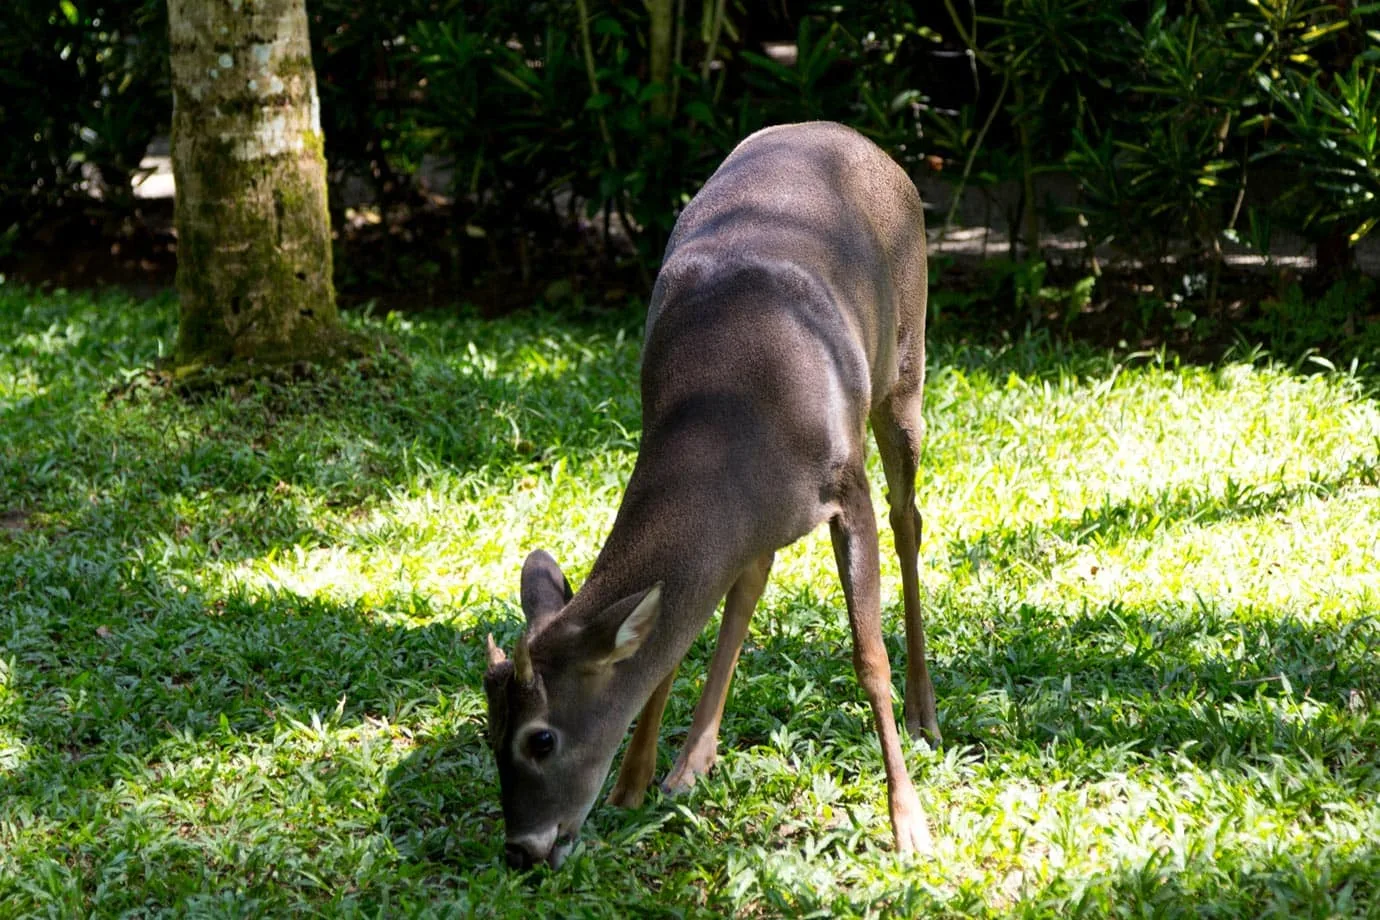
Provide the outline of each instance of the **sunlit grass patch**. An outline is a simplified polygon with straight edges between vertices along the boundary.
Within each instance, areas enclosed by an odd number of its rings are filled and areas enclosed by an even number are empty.
[[[521,558],[534,547],[543,546],[564,560],[573,573],[587,569],[598,546],[578,536],[608,531],[634,455],[617,451],[582,462],[576,468],[559,461],[547,470],[529,463],[494,485],[473,486],[441,472],[430,473],[415,488],[383,497],[370,509],[342,522],[328,545],[271,549],[261,556],[235,561],[224,567],[225,579],[238,584],[374,602],[399,593],[425,595],[439,604],[467,606],[511,597]],[[565,530],[539,529],[534,525],[554,519],[564,522]]]
[[[501,825],[479,687],[486,631],[511,644],[521,627],[516,575],[529,549],[550,549],[579,585],[598,551],[637,453],[637,316],[580,324],[532,314],[494,322],[442,315],[353,317],[351,323],[393,335],[410,362],[383,360],[334,382],[246,386],[193,403],[126,384],[173,339],[173,303],[0,290],[0,914],[435,915],[631,914],[884,916],[1370,916],[1375,906],[1380,820],[1380,413],[1371,376],[1302,372],[1256,360],[1204,367],[1062,346],[1032,336],[1000,351],[936,343],[931,355],[922,497],[922,573],[945,749],[906,748],[937,839],[933,857],[905,861],[890,854],[884,780],[868,709],[851,671],[848,629],[826,533],[782,551],[744,651],[723,727],[720,767],[684,800],[659,795],[635,813],[596,808],[582,844],[562,872],[521,877],[502,868]],[[667,711],[660,766],[670,767],[712,652],[712,629],[693,646]],[[899,572],[883,531],[883,587],[897,687],[900,683]]]

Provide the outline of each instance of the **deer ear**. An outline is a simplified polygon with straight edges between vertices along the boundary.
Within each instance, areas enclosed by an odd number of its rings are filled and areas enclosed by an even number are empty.
[[[591,639],[596,645],[590,658],[602,666],[607,666],[631,657],[639,650],[655,625],[661,609],[661,583],[659,582],[640,596],[634,595],[610,607],[591,626]]]
[[[522,569],[520,591],[521,604],[528,623],[529,632],[540,621],[559,611],[573,596],[570,586],[556,561],[544,550],[536,550],[527,556]]]

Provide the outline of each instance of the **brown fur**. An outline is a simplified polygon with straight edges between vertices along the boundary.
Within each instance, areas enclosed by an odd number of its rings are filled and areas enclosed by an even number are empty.
[[[896,844],[903,851],[928,847],[928,829],[901,756],[880,619],[878,536],[864,465],[867,422],[874,428],[889,486],[890,519],[902,565],[907,644],[906,721],[912,732],[938,740],[933,693],[926,666],[916,567],[919,522],[913,493],[920,446],[927,272],[922,207],[911,180],[873,144],[850,129],[827,122],[766,128],[741,143],[683,212],[672,234],[648,312],[642,370],[643,435],[641,450],[614,525],[585,585],[574,597],[554,560],[535,552],[523,567],[523,604],[529,625],[522,642],[533,674],[525,685],[506,663],[493,666],[487,679],[491,716],[503,719],[495,746],[512,864],[561,860],[598,794],[618,746],[640,709],[643,716],[610,800],[637,805],[654,766],[657,728],[676,667],[727,592],[729,597],[714,663],[686,747],[667,783],[676,792],[710,767],[731,672],[775,550],[829,521],[852,626],[855,668],[873,709],[882,746]],[[530,756],[548,737],[557,741],[546,757]]]

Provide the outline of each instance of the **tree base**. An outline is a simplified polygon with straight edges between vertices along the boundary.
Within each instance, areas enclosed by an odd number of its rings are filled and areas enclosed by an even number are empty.
[[[263,381],[285,385],[304,380],[315,380],[330,376],[348,368],[372,376],[378,373],[389,373],[409,366],[407,359],[391,340],[381,336],[366,336],[340,329],[319,337],[305,355],[299,345],[288,351],[260,353],[253,358],[225,360],[223,355],[209,352],[191,356],[177,355],[161,362],[153,369],[171,390],[190,397],[212,395],[252,381]]]

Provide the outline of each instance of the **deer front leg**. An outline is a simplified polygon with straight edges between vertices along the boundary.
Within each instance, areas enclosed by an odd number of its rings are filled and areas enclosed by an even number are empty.
[[[656,688],[644,706],[622,761],[617,779],[605,802],[616,807],[637,808],[642,804],[654,774],[659,731],[663,714],[673,683],[676,671],[675,667]]]
[[[717,643],[706,683],[695,709],[686,743],[673,768],[661,785],[667,794],[678,794],[692,788],[698,777],[707,774],[716,761],[718,734],[730,684],[753,611],[764,589],[775,553],[768,553],[752,562],[738,577],[727,594]]]
[[[881,745],[887,782],[890,813],[897,852],[927,852],[933,847],[924,812],[919,802],[904,761],[892,706],[890,667],[881,632],[879,554],[876,522],[865,476],[860,466],[843,486],[839,513],[830,521],[831,535],[850,619],[855,671],[870,703]]]

